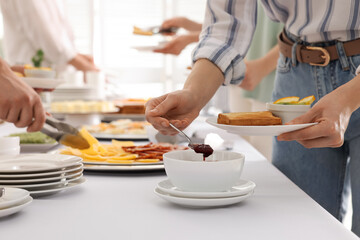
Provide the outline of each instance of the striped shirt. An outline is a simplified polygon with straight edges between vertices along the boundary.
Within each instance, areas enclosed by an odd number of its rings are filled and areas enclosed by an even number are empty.
[[[256,26],[257,0],[208,0],[206,10],[205,19],[199,42],[193,53],[193,61],[203,58],[210,60],[220,68],[225,76],[225,80],[224,84],[239,84],[244,77],[245,67],[243,60],[249,47]],[[286,30],[307,42],[321,42],[334,40],[345,41],[355,39],[360,37],[360,0],[261,0],[265,10],[270,19],[284,23]]]

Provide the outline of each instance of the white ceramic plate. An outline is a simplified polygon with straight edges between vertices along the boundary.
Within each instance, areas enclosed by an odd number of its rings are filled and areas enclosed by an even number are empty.
[[[68,183],[79,179],[84,175],[81,173],[79,174],[74,176],[66,179],[60,179],[62,180],[46,183],[36,183],[26,184],[8,185],[3,185],[1,186],[8,187],[12,187],[28,189],[33,188],[49,188],[49,186],[53,186],[57,185],[60,186],[64,186]]]
[[[297,130],[311,126],[317,124],[317,123],[298,124],[294,125],[282,125],[260,126],[238,126],[232,125],[218,124],[217,121],[217,117],[211,117],[207,119],[206,118],[206,122],[214,126],[227,131],[231,133],[242,135],[251,136],[277,136],[283,133]]]
[[[245,195],[254,190],[255,186],[256,186],[254,182],[246,180],[239,180],[239,181],[236,186],[232,187],[230,190],[223,192],[191,192],[183,191],[179,189],[172,184],[169,179],[159,182],[157,186],[162,192],[170,194],[174,196],[182,197],[199,198],[215,198],[234,197],[238,196]]]
[[[64,173],[72,172],[78,170],[82,169],[82,163],[77,163],[77,164],[59,171],[54,171],[38,173],[20,174],[0,174],[0,178],[7,179],[28,178],[45,177],[50,177],[63,174]]]
[[[155,188],[154,193],[155,191],[155,194],[167,201],[180,205],[187,207],[203,208],[204,207],[214,207],[230,205],[238,203],[246,199],[252,195],[253,191],[249,192],[248,194],[234,197],[218,198],[189,198],[173,196],[173,195],[166,193],[157,188]]]
[[[31,179],[17,179],[5,180],[1,179],[0,182],[1,185],[6,184],[23,184],[30,183],[45,182],[49,182],[64,179],[73,177],[78,175],[82,173],[83,170],[81,169],[75,172],[67,173],[63,175],[62,174],[58,176],[54,177],[37,178]]]
[[[92,133],[92,134],[95,138],[104,139],[108,139],[129,140],[148,140],[148,138],[147,134],[114,134],[96,133]]]
[[[10,188],[6,187],[5,190],[5,194],[1,197],[0,198],[0,212],[2,208],[3,209],[18,205],[18,204],[22,202],[29,196],[29,192],[27,190],[16,188]]]
[[[51,149],[59,145],[59,143],[56,142],[54,143],[35,144],[20,144],[20,149],[21,153],[45,153]]]
[[[135,165],[131,166],[127,165],[117,165],[113,166],[105,165],[89,165],[85,164],[84,166],[84,170],[97,171],[112,171],[116,172],[116,171],[120,172],[125,171],[153,171],[164,170],[164,166],[163,164],[153,165]]]
[[[156,162],[150,163],[146,163],[136,162],[129,164],[112,163],[102,162],[87,162],[86,159],[83,162],[84,164],[89,165],[106,166],[136,166],[153,165],[163,165],[163,161]]]
[[[18,212],[30,204],[33,200],[34,199],[30,196],[28,196],[25,200],[18,205],[8,208],[0,210],[0,217],[3,217],[8,216],[17,212]]]
[[[40,197],[50,195],[57,193],[61,191],[67,190],[75,187],[85,182],[87,180],[83,177],[79,179],[68,184],[64,186],[58,186],[54,188],[42,190],[30,191],[30,195],[33,197]]]
[[[65,83],[65,80],[61,79],[43,78],[27,77],[23,77],[22,80],[27,83],[27,84],[33,88],[54,89],[61,84]]]
[[[64,168],[72,166],[82,161],[82,159],[78,157],[74,156],[58,154],[23,154],[15,156],[5,155],[1,156],[0,165],[0,173],[30,173],[50,171]]]

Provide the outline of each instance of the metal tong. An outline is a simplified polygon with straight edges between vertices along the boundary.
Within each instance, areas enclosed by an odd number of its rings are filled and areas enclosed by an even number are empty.
[[[56,119],[49,116],[47,116],[46,119],[45,124],[41,130],[40,131],[45,134],[61,143],[61,144],[75,148],[82,149],[86,149],[90,147],[90,146],[86,139],[84,139],[76,128],[66,123],[60,121]]]

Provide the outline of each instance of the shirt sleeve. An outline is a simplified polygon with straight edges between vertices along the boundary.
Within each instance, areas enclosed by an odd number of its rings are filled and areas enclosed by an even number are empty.
[[[65,18],[60,11],[56,1],[52,0],[12,0],[20,14],[19,23],[28,39],[36,50],[38,49],[42,49],[44,53],[44,57],[50,62],[55,63],[58,69],[63,69],[71,59],[75,57],[77,53],[73,41],[66,28]]]
[[[203,27],[200,36],[200,41],[193,51],[193,62],[204,58],[209,60],[219,67],[225,78],[224,85],[233,84],[240,84],[245,74],[245,65],[243,60],[250,45],[256,25],[257,5],[257,0],[208,0]]]

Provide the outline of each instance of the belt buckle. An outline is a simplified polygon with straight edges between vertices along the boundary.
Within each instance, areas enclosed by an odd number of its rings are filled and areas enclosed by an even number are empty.
[[[330,55],[328,51],[324,48],[320,47],[308,46],[306,46],[306,49],[310,50],[319,51],[323,53],[324,54],[320,57],[324,59],[324,62],[322,63],[309,63],[310,65],[315,66],[321,66],[323,67],[328,65],[330,61]]]

